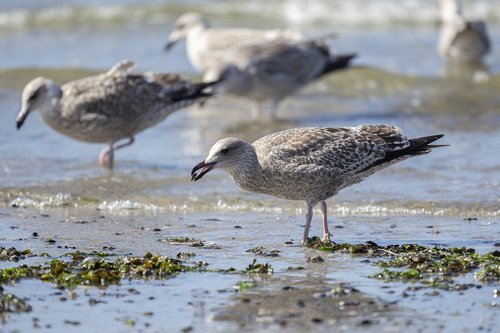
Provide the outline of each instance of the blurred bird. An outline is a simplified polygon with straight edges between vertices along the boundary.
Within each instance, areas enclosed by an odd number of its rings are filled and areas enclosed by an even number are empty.
[[[267,135],[251,144],[236,138],[221,139],[212,146],[206,158],[191,170],[192,181],[200,180],[206,173],[216,168],[220,168],[227,172],[240,188],[248,191],[271,195],[290,200],[305,200],[307,205],[306,221],[302,243],[306,243],[312,219],[314,206],[320,202],[323,219],[323,241],[330,241],[330,233],[328,228],[326,199],[335,195],[342,189],[360,182],[375,172],[410,157],[429,153],[431,149],[442,146],[430,144],[443,136],[442,134],[418,138],[408,139],[398,127],[385,125],[362,125],[357,127],[335,128],[319,127],[295,128]]]
[[[94,143],[109,143],[109,147],[104,148],[99,156],[100,164],[109,168],[113,167],[114,151],[134,143],[134,135],[164,120],[167,116],[175,111],[211,96],[205,89],[215,83],[213,82],[195,84],[175,74],[149,72],[141,74],[130,73],[134,63],[130,61],[124,61],[115,65],[107,72],[69,82],[61,86],[49,79],[41,77],[35,78],[25,86],[22,95],[22,107],[17,119],[17,128],[20,129],[29,114],[33,111],[38,111],[43,121],[55,130],[76,140]],[[118,144],[124,138],[126,142]]]
[[[483,58],[492,49],[485,22],[478,20],[467,20],[462,13],[462,7],[460,1],[454,0],[439,0],[439,7],[441,18],[441,27],[438,45],[438,51],[441,56],[451,63],[468,64],[481,63]]]
[[[356,54],[343,54],[337,55],[333,54],[327,44],[320,39],[291,43],[275,41],[237,47],[227,50],[222,61],[207,69],[204,76],[204,81],[219,81],[223,90],[229,94],[245,98],[252,102],[252,115],[254,119],[261,118],[263,114],[261,104],[267,101],[271,101],[270,117],[275,119],[277,108],[282,100],[316,79],[331,72],[347,68]]]
[[[255,119],[262,116],[261,102],[271,101],[271,118],[275,117],[278,104],[287,96],[293,93],[311,81],[329,72],[348,67],[351,60],[356,54],[334,55],[327,42],[334,35],[330,35],[320,38],[307,40],[300,34],[284,30],[260,30],[237,28],[211,28],[207,20],[197,13],[186,13],[177,20],[165,48],[169,49],[178,41],[185,38],[187,42],[187,52],[191,63],[198,71],[202,72],[204,81],[220,81],[220,87],[229,94],[246,98],[252,101],[252,114]]]

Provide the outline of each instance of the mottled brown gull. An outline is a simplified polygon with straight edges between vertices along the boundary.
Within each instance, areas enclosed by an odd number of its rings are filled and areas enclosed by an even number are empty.
[[[491,45],[485,23],[480,20],[469,20],[464,17],[460,1],[454,0],[439,0],[439,6],[441,18],[441,26],[438,44],[438,51],[441,56],[451,63],[465,64],[470,63],[481,63],[484,56],[491,50]]]
[[[418,138],[408,139],[398,127],[385,125],[362,125],[357,127],[338,128],[316,127],[289,129],[262,137],[252,144],[236,138],[221,139],[213,145],[206,159],[195,166],[191,172],[192,180],[196,181],[215,168],[220,168],[228,172],[237,185],[244,190],[266,194],[290,200],[304,200],[307,204],[306,222],[302,243],[307,242],[314,206],[320,202],[323,219],[323,241],[330,241],[330,233],[328,229],[326,199],[335,195],[342,189],[357,183],[379,170],[410,157],[428,153],[433,148],[442,146],[430,144],[443,136],[442,134]]]
[[[173,112],[210,96],[205,89],[214,83],[202,83],[194,84],[176,74],[152,73],[134,74],[130,73],[134,63],[130,61],[124,61],[115,65],[107,72],[69,82],[61,86],[51,80],[41,77],[35,78],[25,86],[22,96],[22,107],[17,119],[17,129],[21,127],[31,111],[38,111],[43,121],[55,130],[76,140],[93,143],[109,143],[109,147],[104,148],[99,157],[99,163],[112,169],[115,150],[134,143],[134,135],[162,121]],[[117,144],[121,139],[127,139],[125,143]]]

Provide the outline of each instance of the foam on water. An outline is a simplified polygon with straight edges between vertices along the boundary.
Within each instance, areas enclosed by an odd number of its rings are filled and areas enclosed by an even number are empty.
[[[12,207],[42,210],[58,208],[87,209],[101,211],[106,214],[117,215],[131,215],[168,213],[219,212],[239,212],[247,214],[250,219],[252,213],[263,213],[279,215],[296,215],[301,216],[305,214],[305,202],[291,202],[253,194],[236,197],[226,194],[221,194],[211,198],[191,196],[180,194],[178,198],[163,195],[157,196],[139,197],[135,193],[132,199],[105,198],[101,199],[90,193],[86,196],[64,193],[49,194],[41,192],[27,192],[20,193],[14,190],[1,190],[0,195],[0,208]],[[497,202],[432,201],[417,199],[399,199],[375,198],[371,202],[367,202],[361,198],[356,198],[338,201],[329,199],[328,205],[333,217],[371,216],[378,217],[403,216],[423,216],[473,218],[482,218],[487,219],[500,217],[500,209]],[[319,207],[316,207],[316,216],[320,215]]]

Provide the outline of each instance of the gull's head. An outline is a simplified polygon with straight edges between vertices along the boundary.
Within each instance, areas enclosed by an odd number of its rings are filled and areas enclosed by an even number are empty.
[[[253,156],[255,156],[255,150],[250,144],[240,139],[234,138],[226,138],[218,141],[212,146],[206,159],[198,164],[193,168],[191,174],[193,182],[194,181],[201,179],[204,175],[215,168],[221,168],[232,174],[242,168],[243,165],[249,160],[251,161]]]
[[[41,77],[39,77],[29,82],[25,87],[22,94],[22,104],[21,109],[16,120],[16,124],[18,129],[22,126],[29,113],[33,111],[38,111],[42,113],[47,112],[51,112],[62,96],[62,89],[54,81]]]
[[[168,38],[167,44],[164,46],[167,51],[171,49],[177,42],[187,38],[189,32],[195,29],[203,29],[209,27],[208,21],[202,16],[198,13],[194,12],[188,12],[179,17],[176,21],[174,25],[173,29]]]

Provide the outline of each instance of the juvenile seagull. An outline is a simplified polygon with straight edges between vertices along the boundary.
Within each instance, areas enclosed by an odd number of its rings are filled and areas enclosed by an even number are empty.
[[[439,7],[441,18],[441,27],[438,45],[438,51],[441,56],[452,63],[468,64],[474,64],[481,63],[484,56],[490,51],[491,47],[490,39],[484,22],[480,20],[467,20],[462,13],[461,3],[456,0],[439,0]]]
[[[166,48],[169,49],[180,40],[186,39],[188,57],[192,65],[203,74],[203,81],[220,80],[222,88],[229,94],[249,99],[252,103],[252,114],[255,119],[262,116],[261,102],[271,101],[271,117],[274,118],[276,109],[281,100],[290,95],[311,81],[329,72],[347,67],[354,54],[340,55],[334,55],[326,41],[332,39],[331,35],[311,40],[305,40],[301,34],[282,30],[261,30],[238,28],[211,28],[207,20],[197,13],[190,12],[183,15],[176,21],[174,28],[168,39]]]
[[[430,144],[443,136],[442,134],[410,139],[403,135],[399,127],[384,125],[363,125],[356,127],[338,128],[314,127],[289,129],[262,137],[252,144],[236,138],[221,139],[212,146],[206,159],[195,166],[191,171],[192,181],[198,180],[214,168],[220,168],[226,171],[240,188],[248,191],[261,193],[291,200],[305,200],[307,205],[306,221],[302,242],[306,244],[313,214],[313,207],[320,202],[323,219],[323,241],[330,241],[330,233],[328,229],[326,199],[335,195],[342,189],[357,183],[379,170],[410,157],[428,153],[433,148],[442,146]]]
[[[260,118],[262,114],[261,104],[267,101],[271,101],[271,118],[275,118],[279,103],[285,98],[303,87],[307,84],[331,72],[349,67],[351,60],[357,55],[353,54],[346,54],[336,55],[332,53],[328,45],[321,39],[304,41],[292,43],[277,41],[235,47],[226,51],[222,61],[216,63],[205,71],[204,81],[219,81],[224,91],[230,94],[248,99],[252,102],[252,114],[254,119]]]
[[[17,128],[20,129],[30,112],[38,110],[43,121],[55,130],[76,140],[94,143],[109,143],[109,147],[104,148],[99,155],[100,164],[109,168],[113,167],[114,151],[134,143],[134,135],[162,121],[173,112],[210,96],[204,90],[214,83],[204,83],[194,84],[175,74],[157,73],[130,74],[134,62],[124,61],[117,64],[105,73],[69,82],[61,86],[49,79],[41,77],[35,78],[25,86],[22,95],[22,107],[17,119]],[[120,139],[127,139],[125,143],[117,144]]]

